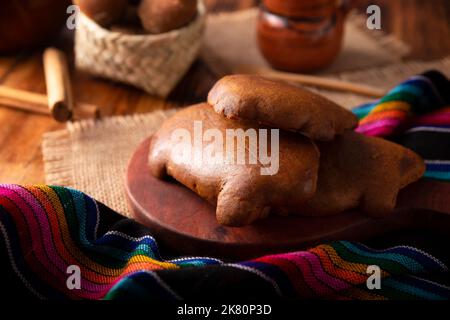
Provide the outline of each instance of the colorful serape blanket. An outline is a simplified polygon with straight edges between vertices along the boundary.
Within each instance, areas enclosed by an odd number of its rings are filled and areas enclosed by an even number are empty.
[[[423,74],[412,77],[396,87],[380,100],[355,108],[354,112],[360,119],[360,124],[356,130],[361,133],[372,136],[377,136],[393,140],[413,150],[424,158],[427,169],[425,177],[443,180],[450,180],[450,81],[442,74],[437,71],[428,71]]]
[[[134,221],[123,217],[81,192],[65,187],[0,185],[0,268],[2,276],[2,288],[11,299],[30,297],[45,299],[137,299],[160,300],[245,298],[250,299],[268,299],[277,297],[335,299],[419,299],[446,300],[450,298],[449,281],[436,280],[449,278],[448,262],[422,250],[411,246],[397,246],[380,250],[372,249],[360,243],[341,241],[320,245],[309,250],[268,256],[248,261],[231,263],[208,257],[188,257],[164,260],[156,243],[147,229]],[[367,268],[372,265],[380,267],[381,289],[370,290],[367,284],[369,276]],[[79,282],[72,277],[79,274]]]

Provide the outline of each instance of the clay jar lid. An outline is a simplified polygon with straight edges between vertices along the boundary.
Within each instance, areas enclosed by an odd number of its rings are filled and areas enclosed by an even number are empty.
[[[297,18],[314,17],[321,17],[330,15],[336,12],[339,8],[343,0],[263,0],[263,4],[270,12],[287,17]]]

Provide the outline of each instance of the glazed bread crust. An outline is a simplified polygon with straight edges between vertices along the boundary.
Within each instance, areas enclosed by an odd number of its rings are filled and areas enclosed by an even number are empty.
[[[425,165],[422,159],[413,151],[396,144],[380,138],[366,136],[355,132],[349,131],[338,137],[333,141],[317,143],[321,156],[317,191],[315,195],[300,212],[305,215],[331,215],[353,209],[359,209],[362,213],[375,218],[383,217],[391,213],[395,207],[399,190],[422,177],[425,171]]]
[[[352,113],[329,100],[321,96],[304,89],[286,83],[273,81],[259,76],[251,75],[231,75],[223,78],[217,82],[208,94],[208,103],[212,105],[216,112],[230,119],[243,119],[256,122],[273,127],[301,133],[314,140],[325,141],[332,140],[336,135],[341,134],[345,131],[357,127],[358,118]]]

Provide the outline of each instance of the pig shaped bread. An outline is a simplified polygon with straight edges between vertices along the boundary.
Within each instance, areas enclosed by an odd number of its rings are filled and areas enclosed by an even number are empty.
[[[309,216],[322,216],[338,214],[354,208],[371,217],[383,217],[393,212],[399,190],[423,176],[425,168],[423,160],[412,151],[389,141],[362,135],[351,130],[358,123],[354,115],[330,101],[304,89],[255,76],[237,75],[223,78],[210,91],[207,103],[189,107],[167,120],[153,137],[150,148],[149,165],[152,174],[157,177],[171,176],[211,203],[216,205],[216,215],[219,223],[229,226],[243,226],[265,217],[271,212],[282,215],[293,214]],[[255,141],[247,143],[235,141],[229,149],[227,133],[230,129],[251,135],[252,129]],[[238,163],[229,160],[236,156],[239,150],[244,150],[244,156],[254,162]],[[205,133],[201,138],[183,138],[182,131],[189,137],[196,134],[200,122]],[[205,154],[223,154],[222,158],[207,157],[198,162],[199,156]],[[269,134],[263,130],[279,133],[268,139]],[[192,156],[185,159],[184,153],[187,148]]]
[[[168,174],[212,204],[216,206],[216,216],[219,223],[228,226],[243,226],[268,215],[270,211],[281,214],[287,214],[305,204],[315,193],[318,174],[319,156],[317,148],[311,140],[305,137],[288,132],[273,131],[252,123],[227,119],[216,113],[209,104],[199,104],[185,109],[177,113],[163,123],[161,128],[154,134],[150,145],[149,164],[151,173],[161,179]],[[242,138],[242,134],[247,134],[247,138]]]

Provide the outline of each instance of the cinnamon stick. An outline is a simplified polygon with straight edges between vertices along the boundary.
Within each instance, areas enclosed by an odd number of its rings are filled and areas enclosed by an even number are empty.
[[[58,121],[63,122],[67,121],[72,117],[73,109],[73,97],[67,61],[65,54],[61,51],[54,48],[49,48],[44,51],[43,60],[47,91],[48,107],[52,116]]]
[[[0,85],[0,104],[18,110],[26,111],[39,114],[53,115],[48,107],[48,96],[41,94],[12,88]],[[72,119],[76,120],[97,118],[100,116],[97,106],[84,103],[78,103],[74,109]]]

